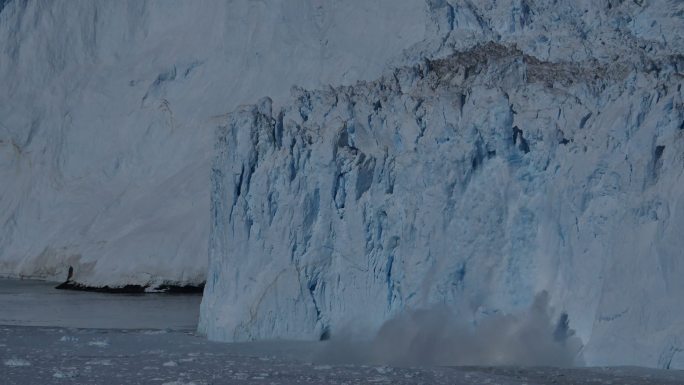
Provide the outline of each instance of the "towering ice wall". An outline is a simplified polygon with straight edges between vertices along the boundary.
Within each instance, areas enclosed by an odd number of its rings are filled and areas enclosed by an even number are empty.
[[[627,364],[684,368],[684,239],[684,23],[684,3],[673,1],[429,1],[432,38],[408,50],[403,60],[375,80],[315,90],[294,89],[289,103],[277,109],[268,98],[219,119],[212,172],[210,258],[200,329],[213,339],[231,341],[276,338],[315,339],[333,336],[347,328],[372,334],[387,320],[405,310],[447,304],[467,323],[529,307],[537,293],[548,292],[556,317],[564,313],[584,345],[582,353],[587,364]]]
[[[314,87],[329,83],[344,83],[378,77],[387,60],[424,38],[426,7],[421,1],[251,0],[211,1],[1,0],[0,5],[0,276],[20,276],[64,280],[69,265],[75,268],[74,280],[87,285],[198,283],[206,279],[206,244],[209,232],[209,176],[214,120],[220,115],[262,95],[285,96],[294,83]]]

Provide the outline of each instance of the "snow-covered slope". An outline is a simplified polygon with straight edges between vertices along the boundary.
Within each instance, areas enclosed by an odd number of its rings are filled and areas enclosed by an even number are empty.
[[[214,118],[262,95],[285,96],[294,83],[314,87],[329,83],[343,83],[378,77],[387,60],[424,37],[426,8],[421,1],[252,0],[210,1],[3,0],[0,13],[0,275],[36,277],[63,280],[70,265],[75,268],[74,280],[89,285],[199,283],[205,279],[209,215],[209,176]]]
[[[290,104],[274,109],[269,98],[241,108],[219,121],[212,177],[212,221],[209,272],[199,328],[213,339],[232,341],[273,338],[319,339],[351,326],[370,334],[401,311],[445,303],[463,320],[475,321],[496,313],[516,312],[529,306],[537,293],[548,291],[557,318],[564,312],[584,345],[583,356],[588,364],[628,364],[684,368],[684,264],[684,105],[682,88],[684,72],[684,3],[673,1],[458,1],[430,0],[432,39],[408,49],[404,59],[373,81],[316,90],[295,89]]]

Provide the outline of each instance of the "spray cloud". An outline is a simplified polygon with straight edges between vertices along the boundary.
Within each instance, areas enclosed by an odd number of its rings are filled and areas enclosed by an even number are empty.
[[[465,322],[446,306],[406,312],[385,323],[371,342],[351,342],[341,336],[328,341],[320,356],[322,361],[337,363],[360,363],[387,364],[403,366],[426,365],[509,365],[532,366],[570,366],[583,364],[580,354],[582,344],[569,325],[569,316],[564,313],[554,322],[551,317],[548,294],[544,291],[536,296],[530,308],[518,314],[495,314],[487,317],[474,324]]]

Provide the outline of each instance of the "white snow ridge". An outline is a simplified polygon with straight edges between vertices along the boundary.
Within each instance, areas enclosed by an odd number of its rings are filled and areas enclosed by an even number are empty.
[[[293,84],[313,86],[375,78],[389,58],[422,38],[425,28],[424,5],[419,1],[374,0],[324,1],[297,0],[176,2],[172,5],[163,1],[112,1],[103,0],[50,1],[0,0],[0,79],[0,275],[65,280],[70,265],[74,267],[74,281],[91,286],[198,284],[206,280],[206,248],[209,231],[209,176],[213,131],[209,125],[213,118],[265,94],[284,97]]]
[[[639,365],[683,368],[684,290],[682,255],[684,224],[684,112],[682,96],[684,37],[680,16],[684,10],[683,2],[625,2],[614,6],[605,1],[552,2],[546,1],[489,2],[429,1],[434,37],[408,50],[404,59],[372,81],[315,90],[294,89],[289,102],[274,110],[270,98],[239,109],[217,123],[216,152],[212,172],[210,262],[200,327],[212,340],[239,341],[258,339],[325,339],[346,333],[371,336],[387,321],[405,312],[445,303],[457,321],[475,329],[494,314],[515,314],[531,306],[536,295],[546,292],[553,312],[549,332],[557,328],[582,342],[576,358],[592,365]],[[668,34],[655,34],[652,25],[657,25]]]

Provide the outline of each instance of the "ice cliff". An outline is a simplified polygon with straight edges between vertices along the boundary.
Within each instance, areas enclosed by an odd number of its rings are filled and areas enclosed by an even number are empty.
[[[211,183],[210,261],[200,327],[212,339],[231,341],[277,338],[325,339],[348,327],[371,334],[389,319],[403,311],[444,303],[455,310],[461,320],[472,322],[529,307],[537,293],[547,291],[556,316],[568,322],[584,345],[582,354],[588,364],[631,364],[684,369],[684,238],[684,101],[684,3],[676,1],[506,1],[429,0],[429,39],[407,50],[406,55],[374,80],[343,86],[293,89],[289,102],[277,107],[266,97],[218,120]]]
[[[145,285],[199,283],[206,277],[206,251],[209,234],[209,175],[213,134],[212,121],[218,116],[262,95],[285,96],[294,83],[314,87],[329,83],[345,83],[378,77],[387,60],[424,37],[426,8],[420,1],[367,0],[172,1],[0,0],[0,275],[65,280],[69,265],[74,268],[74,281],[91,286]]]

